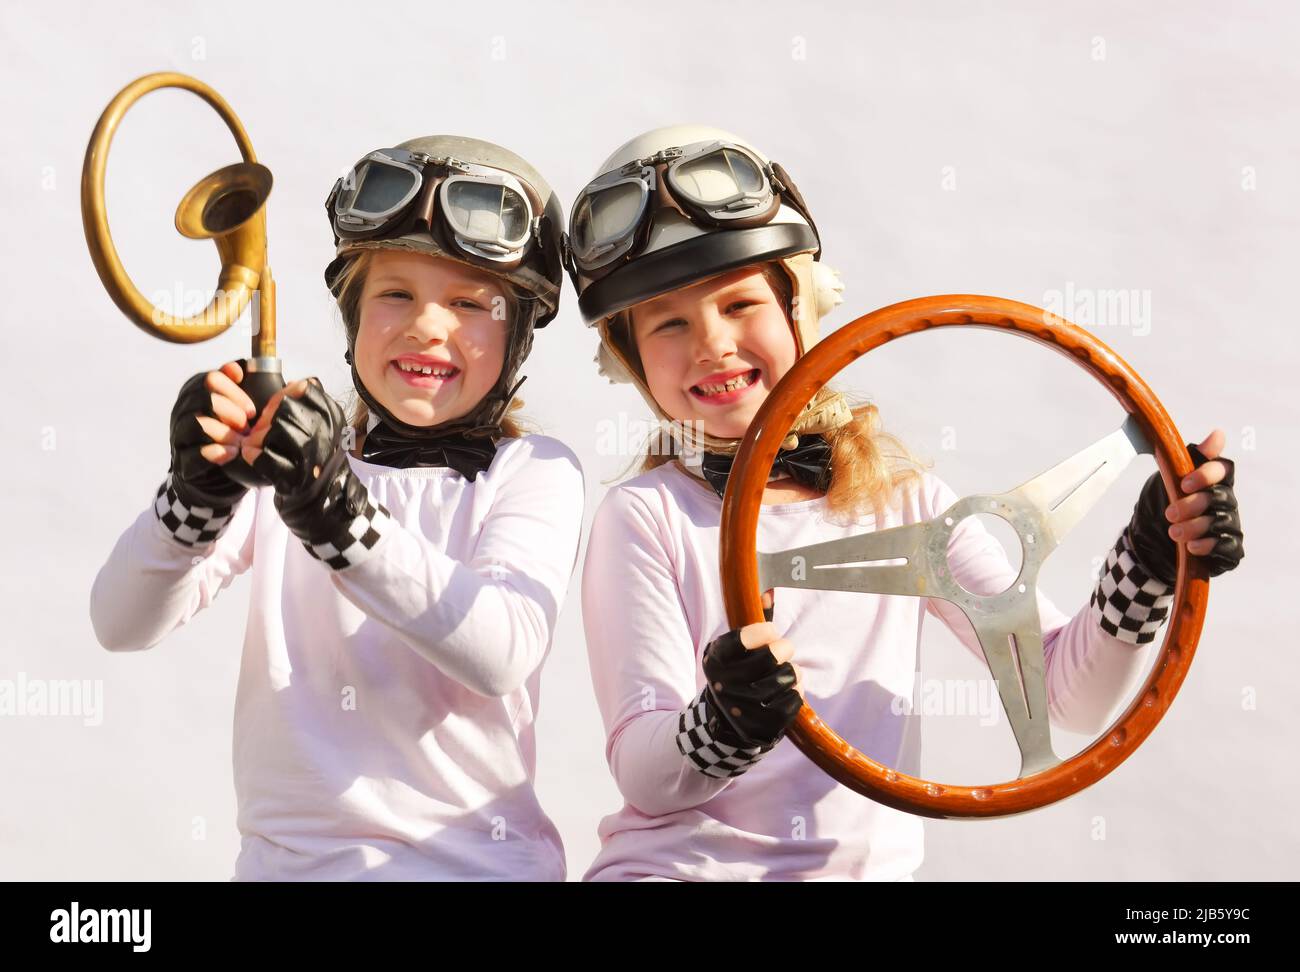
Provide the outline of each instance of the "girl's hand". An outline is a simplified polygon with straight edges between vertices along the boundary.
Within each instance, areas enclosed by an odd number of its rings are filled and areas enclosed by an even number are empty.
[[[739,628],[741,642],[747,651],[752,652],[767,648],[777,666],[789,664],[794,677],[793,688],[801,698],[805,698],[802,686],[800,669],[793,660],[794,652],[793,644],[787,639],[780,637],[774,625],[770,622],[760,622]],[[732,711],[732,715],[739,714]]]
[[[201,456],[214,464],[223,465],[239,454],[241,442],[249,430],[249,423],[256,412],[256,407],[246,392],[240,387],[244,374],[240,361],[231,361],[222,365],[218,371],[206,372],[202,386],[210,395],[210,415],[199,412],[195,416],[200,426],[212,441],[198,450]]]
[[[262,454],[264,442],[280,403],[286,395],[296,399],[302,397],[306,390],[309,382],[315,379],[301,379],[277,390],[269,400],[257,422],[248,432],[247,436],[241,440],[241,452],[245,462],[251,466],[258,456]],[[314,466],[313,475],[319,475],[319,466]]]
[[[1165,515],[1172,525],[1167,530],[1172,540],[1188,542],[1188,552],[1202,557],[1213,550],[1219,538],[1207,535],[1215,516],[1207,511],[1215,499],[1209,488],[1226,480],[1233,465],[1232,460],[1219,460],[1225,438],[1223,430],[1215,428],[1198,447],[1207,460],[1184,479],[1181,488],[1190,494],[1166,507]],[[1235,515],[1236,503],[1233,496],[1232,508]],[[1227,486],[1232,487],[1232,480],[1228,478]]]
[[[1159,473],[1153,474],[1144,487],[1129,525],[1130,542],[1141,565],[1152,575],[1170,585],[1176,580],[1176,542],[1187,542],[1189,554],[1208,558],[1210,576],[1217,576],[1236,567],[1244,557],[1243,537],[1237,500],[1234,493],[1235,463],[1221,455],[1226,435],[1216,427],[1199,446],[1187,444],[1196,469],[1182,480],[1181,489],[1189,494],[1175,502],[1170,502]]]
[[[773,745],[793,722],[804,701],[800,675],[793,663],[793,644],[781,637],[770,620],[729,630],[706,647],[702,661],[706,682],[707,697],[718,725],[709,732],[713,738],[731,745],[749,748]],[[764,594],[765,606],[772,603],[770,591]]]
[[[294,382],[277,391],[269,400],[263,414],[243,445],[243,457],[274,488],[274,504],[286,528],[301,540],[310,554],[337,571],[368,558],[394,521],[385,507],[373,500],[365,484],[352,472],[341,438],[347,422],[339,404],[325,392],[319,379],[311,378]]]
[[[219,371],[194,374],[181,388],[170,415],[171,482],[178,498],[188,507],[223,508],[242,497],[248,488],[229,477],[221,467],[237,455],[250,418],[256,410],[249,396],[238,385],[244,374],[241,361],[225,363]]]
[[[793,659],[793,645],[785,639],[777,637],[775,641],[765,642],[780,663],[789,662],[796,678],[794,688],[802,698],[804,698],[800,669]],[[757,640],[775,633],[775,627],[771,625],[774,612],[774,588],[763,592],[762,598],[765,620],[770,629],[751,633],[750,638],[760,647]],[[741,631],[761,628],[760,624],[748,625]],[[742,643],[746,639],[742,635]]]
[[[324,477],[328,464],[336,476],[346,464],[346,454],[341,443],[346,420],[340,407],[324,390],[320,380],[314,377],[293,382],[272,395],[257,422],[242,444],[241,451],[244,460],[274,488],[281,511],[323,498],[328,487],[316,480]]]

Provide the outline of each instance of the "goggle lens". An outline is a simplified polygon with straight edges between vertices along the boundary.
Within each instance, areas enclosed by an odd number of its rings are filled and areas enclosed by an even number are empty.
[[[673,173],[674,187],[691,196],[694,200],[703,205],[716,204],[740,195],[752,195],[763,191],[767,184],[766,178],[749,157],[733,150],[723,148],[698,158],[683,162]]]
[[[341,192],[336,208],[340,212],[352,211],[359,214],[377,216],[390,212],[405,200],[417,182],[417,175],[404,167],[379,163],[368,159],[355,174],[355,188]]]
[[[642,185],[635,182],[621,182],[583,197],[573,217],[571,235],[575,246],[594,257],[598,255],[598,249],[615,243],[636,228],[640,218],[646,193]]]
[[[458,179],[448,184],[445,212],[450,221],[462,235],[474,240],[497,243],[504,242],[520,245],[528,238],[530,217],[527,201],[518,193],[506,186]]]

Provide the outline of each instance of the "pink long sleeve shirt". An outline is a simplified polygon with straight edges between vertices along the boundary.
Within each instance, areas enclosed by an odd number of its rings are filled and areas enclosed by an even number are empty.
[[[716,778],[702,773],[677,749],[678,715],[705,687],[700,657],[706,645],[728,629],[718,567],[721,500],[705,483],[670,463],[613,487],[602,501],[591,528],[582,581],[582,605],[592,677],[607,736],[606,757],[625,804],[600,822],[601,849],[583,879],[792,880],[906,880],[923,858],[922,818],[882,806],[836,783],[785,740],[740,777]],[[920,740],[916,718],[894,702],[912,698],[922,626],[928,614],[938,616],[982,663],[983,654],[970,623],[955,605],[939,599],[777,588],[773,622],[793,644],[807,699],[825,722],[873,759],[914,776],[919,774]],[[1142,667],[1145,652],[1102,631],[1086,605],[1071,619],[1039,592],[1051,720],[1067,730],[1098,734]],[[939,477],[925,472],[922,486],[878,523],[874,516],[848,527],[825,520],[826,498],[761,506],[757,548],[773,551],[931,519],[959,498]],[[974,518],[964,520],[948,548],[953,578],[973,594],[1003,591],[1016,576],[999,542]]]
[[[471,482],[446,467],[389,468],[349,457],[352,469],[395,520],[365,561],[336,570],[311,556],[281,521],[270,486],[245,493],[224,533],[204,549],[182,546],[147,508],[123,534],[93,584],[90,608],[96,636],[111,651],[150,649],[208,605],[239,573],[252,571],[252,591],[235,707],[233,756],[241,850],[235,865],[235,880],[339,880],[564,879],[565,865],[560,836],[534,796],[535,724],[542,666],[577,558],[585,487],[575,454],[553,438],[533,435],[502,441],[490,468]]]

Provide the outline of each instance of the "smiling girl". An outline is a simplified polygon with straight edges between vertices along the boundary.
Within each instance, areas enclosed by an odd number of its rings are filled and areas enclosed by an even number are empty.
[[[526,434],[512,411],[534,332],[556,316],[560,283],[560,203],[532,167],[508,150],[474,139],[435,135],[370,153],[334,186],[326,205],[338,251],[325,276],[342,314],[357,401],[351,423],[315,378],[293,382],[271,399],[260,416],[240,386],[247,362],[233,362],[188,380],[172,412],[172,467],[154,502],[123,535],[94,582],[90,611],[99,642],[115,652],[149,649],[207,605],[238,575],[252,568],[253,588],[235,709],[234,769],[242,843],[234,878],[295,880],[564,879],[561,838],[538,803],[533,787],[540,674],[576,559],[583,509],[583,479],[574,453],[552,438]],[[222,470],[238,454],[272,484],[248,492]]]
[[[590,880],[908,880],[924,856],[921,819],[868,800],[835,782],[792,745],[777,745],[807,697],[822,719],[873,760],[917,776],[921,746],[916,723],[898,703],[911,698],[923,620],[936,615],[981,662],[979,642],[960,608],[944,600],[802,589],[764,593],[768,621],[728,630],[717,560],[721,502],[734,453],[763,400],[818,336],[818,321],[838,300],[838,280],[819,260],[820,243],[810,212],[787,172],[733,135],[713,128],[681,126],[649,132],[616,150],[573,206],[567,244],[584,320],[600,329],[600,371],[612,380],[633,381],[657,417],[676,431],[669,450],[646,453],[640,474],[611,489],[594,515],[583,573],[583,611],[593,682],[607,732],[606,756],[625,806],[600,822],[601,850],[585,876]],[[1172,599],[1174,531],[1219,574],[1242,558],[1230,460],[1212,461],[1223,445],[1218,429],[1192,454],[1198,466],[1184,487],[1194,494],[1170,505],[1157,474],[1147,483],[1131,523],[1116,543],[1089,602],[1071,619],[1039,593],[1050,715],[1056,726],[1097,734],[1147,659],[1138,646],[1152,642]],[[958,499],[951,489],[882,429],[875,405],[855,406],[829,386],[816,393],[781,446],[761,502],[757,548],[783,550],[935,518]],[[955,529],[948,553],[954,580],[975,594],[1002,592],[1017,576],[1000,545],[974,517]]]

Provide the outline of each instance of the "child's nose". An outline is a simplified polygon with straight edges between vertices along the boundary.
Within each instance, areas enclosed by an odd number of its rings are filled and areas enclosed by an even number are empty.
[[[424,305],[414,323],[412,328],[425,339],[445,339],[455,324],[455,315],[447,308],[432,302]]]
[[[697,351],[701,360],[715,360],[723,358],[737,350],[736,340],[731,325],[716,314],[707,314],[702,318],[696,333]]]

